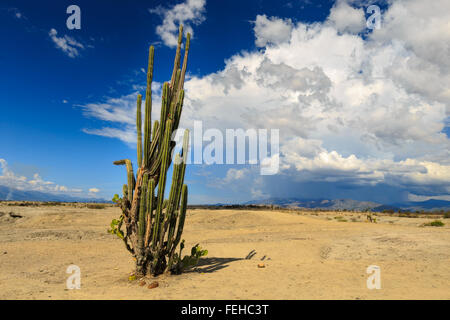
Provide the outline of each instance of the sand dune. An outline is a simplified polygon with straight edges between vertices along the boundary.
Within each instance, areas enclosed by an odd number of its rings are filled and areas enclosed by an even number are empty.
[[[367,223],[365,214],[326,212],[317,214],[268,211],[192,210],[188,212],[184,236],[188,248],[197,243],[209,250],[209,254],[196,269],[178,276],[161,276],[157,278],[160,287],[152,289],[139,285],[138,281],[128,282],[128,277],[133,268],[133,261],[120,240],[105,232],[111,219],[119,216],[119,209],[112,207],[104,209],[93,209],[64,206],[40,207],[19,207],[0,204],[0,299],[450,299],[450,219],[444,219],[445,227],[419,227],[430,219],[416,219],[384,216],[378,217],[378,223]],[[81,290],[66,289],[66,269],[71,263],[81,268]],[[381,290],[368,290],[366,269],[370,264],[381,267]],[[342,222],[334,217],[345,215]],[[156,279],[146,279],[147,284]],[[257,268],[262,263],[265,268]]]

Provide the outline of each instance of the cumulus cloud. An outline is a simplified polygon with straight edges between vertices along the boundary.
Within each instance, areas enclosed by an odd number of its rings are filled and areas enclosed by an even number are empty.
[[[91,193],[97,193],[101,191],[97,188],[90,188],[89,191]]]
[[[390,185],[407,188],[412,185],[420,192],[448,192],[450,187],[448,177],[450,166],[449,155],[450,145],[448,137],[443,131],[446,122],[448,103],[444,98],[449,84],[447,74],[440,72],[448,61],[442,61],[434,56],[428,57],[417,51],[416,38],[410,45],[404,36],[389,38],[390,32],[385,30],[386,39],[375,30],[366,40],[356,34],[364,25],[364,11],[350,6],[341,0],[331,9],[330,16],[324,23],[307,24],[299,23],[290,29],[284,19],[263,17],[262,21],[285,26],[287,37],[277,38],[276,45],[255,30],[256,43],[264,46],[264,51],[240,53],[228,59],[224,70],[202,77],[194,77],[187,82],[186,110],[183,121],[186,125],[200,116],[210,127],[280,128],[282,149],[281,162],[284,172],[289,172],[295,180],[301,177],[305,180],[374,185],[386,183]],[[441,29],[427,30],[434,24],[431,11],[429,19],[421,17],[427,31],[440,35]],[[398,1],[406,13],[418,5],[415,1]],[[388,19],[382,24],[388,31],[394,19]],[[442,46],[442,41],[436,36],[436,46]],[[413,75],[410,70],[413,60],[416,66]],[[420,86],[427,78],[429,82],[425,87]],[[448,22],[441,21],[441,26]]]
[[[248,172],[248,169],[244,168],[242,169],[238,169],[232,168],[228,170],[225,178],[224,179],[224,183],[231,183],[236,180],[239,180],[244,178]]]
[[[266,15],[258,15],[254,23],[254,31],[256,39],[255,42],[256,46],[260,47],[264,47],[268,44],[277,44],[285,42],[289,40],[293,26],[291,19],[282,19],[271,17],[268,18]]]
[[[206,0],[186,0],[186,1],[178,4],[169,9],[159,6],[153,9],[149,9],[150,13],[158,14],[163,20],[161,25],[157,26],[156,31],[166,46],[173,47],[177,46],[178,32],[179,25],[183,24],[185,33],[189,32],[192,39],[194,35],[193,27],[201,24],[205,19],[205,10]]]
[[[383,24],[382,28],[371,34],[371,39],[377,42],[387,44],[393,39],[400,42],[404,47],[407,59],[397,59],[396,63],[400,63],[400,68],[394,68],[390,71],[393,78],[404,86],[408,91],[429,97],[431,99],[436,99],[447,105],[447,116],[450,116],[450,6],[450,2],[443,0],[428,3],[420,0],[395,0],[383,16]]]
[[[1,171],[0,180],[0,185],[24,191],[36,191],[54,193],[63,193],[76,192],[80,190],[74,189],[70,189],[65,186],[56,184],[53,182],[44,180],[38,173],[33,174],[32,178],[28,178],[24,176],[18,175],[10,169],[6,160],[0,158],[0,167]]]
[[[256,16],[254,28],[256,45],[263,49],[249,52],[241,52],[228,58],[224,69],[202,76],[193,76],[186,83],[186,97],[181,126],[190,128],[195,120],[202,120],[205,128],[251,128],[280,129],[280,174],[272,177],[258,177],[256,169],[245,172],[245,177],[252,177],[259,184],[252,194],[269,194],[284,191],[281,187],[275,190],[274,185],[285,185],[288,192],[295,190],[300,194],[320,193],[325,185],[329,192],[347,192],[356,187],[367,194],[374,190],[381,194],[389,190],[392,197],[403,197],[409,192],[419,197],[444,196],[450,194],[450,140],[445,132],[450,110],[449,46],[450,36],[448,25],[450,14],[449,2],[444,0],[436,1],[428,8],[421,0],[399,0],[391,4],[384,13],[382,27],[362,36],[361,31],[364,8],[358,8],[354,2],[338,1],[331,10],[328,19],[320,23],[296,23],[276,17]],[[248,191],[249,179],[240,179],[241,169],[228,170],[224,179],[235,184],[241,183],[242,189]],[[97,118],[106,120],[110,112],[120,114],[121,110],[100,108]],[[317,188],[302,189],[308,183]]]
[[[338,0],[332,8],[329,15],[328,20],[339,32],[358,33],[362,31],[366,26],[366,21],[364,11],[363,9],[358,9],[354,8],[348,4],[346,0]]]
[[[74,58],[80,55],[79,50],[84,50],[85,46],[81,43],[77,41],[73,38],[69,36],[65,35],[61,37],[58,37],[58,31],[53,28],[52,28],[49,33],[50,38],[58,49],[62,50],[65,54],[71,58]]]
[[[83,113],[86,117],[98,119],[110,124],[102,128],[82,128],[83,132],[90,134],[113,138],[117,138],[126,143],[131,145],[135,145],[137,137],[136,128],[136,102],[138,91],[116,98],[108,98],[102,102],[90,103],[83,105],[77,105],[82,109]],[[156,82],[152,84],[152,120],[160,114],[161,96],[160,88],[161,84]],[[142,102],[142,110],[145,105],[145,99]]]

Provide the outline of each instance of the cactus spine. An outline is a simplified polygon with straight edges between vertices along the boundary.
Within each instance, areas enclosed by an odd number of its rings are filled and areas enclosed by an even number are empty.
[[[144,138],[142,144],[142,116],[141,112],[142,96],[138,93],[137,100],[136,122],[137,134],[137,160],[138,168],[135,176],[130,159],[115,161],[114,165],[125,165],[127,170],[127,183],[123,188],[123,198],[118,202],[122,210],[122,218],[126,229],[122,238],[127,248],[132,254],[136,260],[136,274],[141,275],[151,274],[156,275],[171,269],[175,262],[174,256],[179,258],[175,252],[180,242],[186,216],[187,198],[188,191],[184,181],[189,139],[189,131],[185,130],[181,154],[175,156],[173,172],[169,198],[165,200],[164,196],[168,171],[172,161],[171,155],[175,145],[171,140],[172,135],[179,125],[183,105],[184,93],[184,81],[186,70],[190,39],[190,33],[187,34],[183,63],[180,69],[183,28],[180,25],[177,48],[171,80],[163,85],[161,112],[159,121],[155,121],[152,130],[151,115],[152,107],[151,94],[151,87],[153,76],[154,54],[154,47],[150,47],[149,52],[146,93],[145,98]]]

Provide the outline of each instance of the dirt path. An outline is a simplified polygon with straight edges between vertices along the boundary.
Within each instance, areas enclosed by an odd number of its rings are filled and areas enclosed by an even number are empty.
[[[162,276],[157,279],[161,286],[151,290],[127,279],[133,268],[133,261],[120,240],[105,232],[111,220],[120,214],[117,208],[95,209],[62,207],[13,207],[0,205],[0,242],[0,299],[450,299],[450,219],[444,220],[446,227],[418,227],[426,219],[417,219],[382,217],[377,224],[364,222],[365,215],[347,213],[346,221],[340,222],[334,217],[340,214],[334,212],[322,213],[317,216],[270,211],[192,210],[188,214],[184,235],[187,249],[199,242],[210,253],[196,270],[177,276]],[[81,268],[81,290],[66,290],[66,269],[71,263]],[[370,264],[381,267],[381,290],[369,290],[366,285],[367,276],[366,269]],[[264,263],[265,268],[257,268],[258,263]],[[22,216],[13,218],[8,212]]]

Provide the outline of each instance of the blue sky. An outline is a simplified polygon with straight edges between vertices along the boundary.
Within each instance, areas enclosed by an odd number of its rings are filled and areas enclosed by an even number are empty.
[[[135,159],[133,120],[136,94],[144,92],[148,45],[155,44],[154,104],[158,103],[161,84],[170,77],[174,53],[171,24],[184,23],[193,33],[186,85],[186,99],[182,125],[190,129],[196,119],[202,121],[205,129],[263,128],[280,130],[280,172],[271,176],[261,176],[257,165],[189,165],[186,176],[190,189],[190,203],[239,202],[266,197],[345,198],[389,202],[435,198],[450,200],[449,122],[450,108],[449,36],[447,25],[449,18],[448,1],[437,1],[428,7],[424,1],[404,0],[392,1],[233,1],[192,0],[178,1],[16,1],[2,1],[0,8],[0,37],[2,44],[0,55],[0,184],[15,188],[110,199],[125,181],[124,169],[112,166],[112,161],[124,158]],[[366,26],[367,8],[376,3],[381,9],[382,23],[380,29],[370,30]],[[81,30],[68,30],[66,8],[73,3],[81,8]]]

